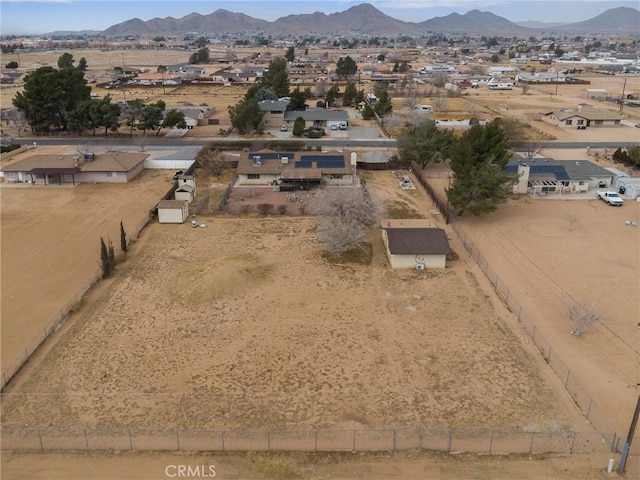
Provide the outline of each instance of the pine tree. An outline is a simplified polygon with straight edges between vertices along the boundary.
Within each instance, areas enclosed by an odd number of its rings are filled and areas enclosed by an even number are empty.
[[[101,262],[102,274],[103,278],[108,277],[111,272],[111,265],[107,248],[105,242],[101,236],[101,251],[100,258]]]
[[[120,225],[120,243],[121,249],[125,254],[127,251],[127,240],[126,233],[123,226],[123,222],[121,220]]]
[[[115,269],[116,261],[114,248],[112,243],[109,239],[108,255],[109,273],[113,272]]]

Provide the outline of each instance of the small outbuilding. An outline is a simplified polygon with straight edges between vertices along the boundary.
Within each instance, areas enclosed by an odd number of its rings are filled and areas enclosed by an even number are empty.
[[[189,204],[194,200],[195,196],[195,189],[193,186],[186,184],[179,186],[175,191],[174,196],[175,200],[186,200]]]
[[[444,230],[439,228],[383,228],[382,235],[388,257],[392,268],[408,268],[422,270],[429,268],[446,268],[446,257],[451,251],[447,236]]]
[[[184,223],[188,217],[189,213],[188,208],[188,201],[184,200],[161,200],[158,204],[157,211],[158,209],[158,217],[159,223]]]

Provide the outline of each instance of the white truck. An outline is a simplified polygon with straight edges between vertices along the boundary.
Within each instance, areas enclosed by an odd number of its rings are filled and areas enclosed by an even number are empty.
[[[597,194],[598,198],[604,201],[609,205],[614,206],[623,206],[624,200],[616,192],[610,191],[603,191],[597,190]]]

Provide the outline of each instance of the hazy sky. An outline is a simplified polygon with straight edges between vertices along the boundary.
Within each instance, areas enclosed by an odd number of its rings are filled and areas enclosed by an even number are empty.
[[[100,1],[88,0],[0,0],[1,34],[45,33],[60,30],[104,30],[110,26],[132,18],[147,20],[158,17],[163,18],[170,16],[178,18],[194,12],[206,15],[218,9],[244,13],[253,17],[271,21],[290,14],[311,13],[318,11],[328,14],[346,10],[365,1],[335,0],[324,1],[314,0],[256,0],[248,1],[238,0],[222,2],[195,0],[182,1],[174,0],[140,0],[118,1],[104,0]],[[372,0],[368,1],[385,14],[404,21],[420,22],[434,17],[447,15],[453,12],[463,14],[473,9],[491,12],[514,22],[531,20],[558,23],[570,23],[589,19],[608,9],[623,6],[640,9],[640,0],[630,1],[608,0],[546,0],[542,1],[516,0]]]

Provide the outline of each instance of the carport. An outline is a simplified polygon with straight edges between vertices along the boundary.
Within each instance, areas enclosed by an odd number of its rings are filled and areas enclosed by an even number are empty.
[[[51,183],[57,183],[61,185],[64,183],[68,183],[68,179],[70,176],[71,182],[75,187],[75,175],[82,170],[78,167],[38,167],[30,170],[28,173],[31,177],[31,183],[35,185],[38,180],[42,180],[44,185],[47,185]],[[49,178],[51,175],[53,178]]]

